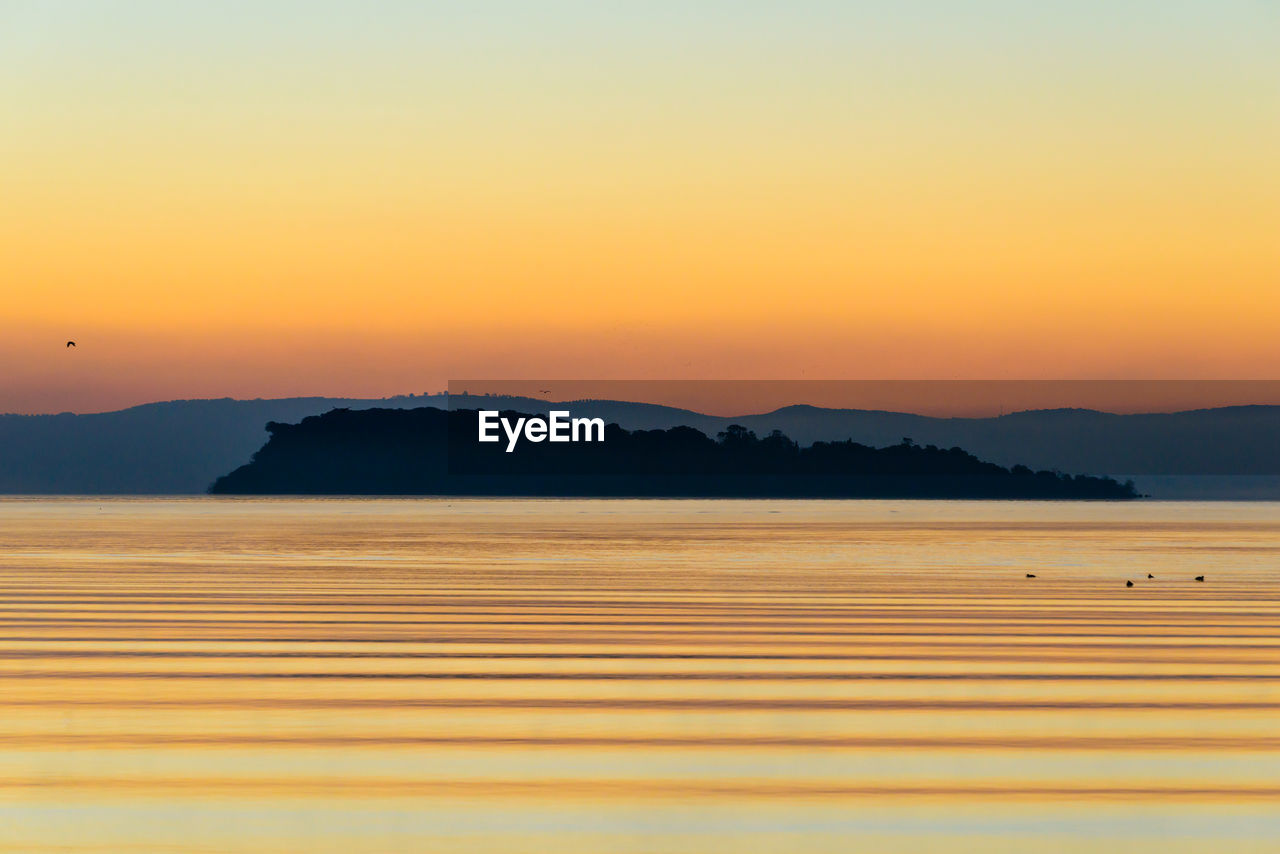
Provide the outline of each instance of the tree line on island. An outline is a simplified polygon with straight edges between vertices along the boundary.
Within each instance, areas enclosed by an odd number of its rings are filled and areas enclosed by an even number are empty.
[[[477,442],[478,411],[425,408],[413,409],[336,410],[292,424],[268,423],[269,440],[248,463],[217,479],[209,491],[218,494],[485,495],[561,497],[815,497],[1128,499],[1138,497],[1133,485],[1105,477],[1032,470],[1022,465],[1007,468],[982,460],[961,449],[919,445],[908,439],[881,449],[851,441],[817,442],[804,447],[777,430],[762,437],[736,424],[712,437],[690,427],[632,431],[608,423],[602,442],[521,442],[509,453],[504,442]],[[514,412],[501,413],[512,421],[524,415]]]

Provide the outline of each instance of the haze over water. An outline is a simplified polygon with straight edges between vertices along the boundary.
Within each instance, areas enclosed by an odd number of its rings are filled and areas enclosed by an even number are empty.
[[[0,850],[28,852],[533,851],[1076,851],[1272,851],[1280,834],[1280,636],[1280,504],[1261,503],[252,500],[0,499]]]

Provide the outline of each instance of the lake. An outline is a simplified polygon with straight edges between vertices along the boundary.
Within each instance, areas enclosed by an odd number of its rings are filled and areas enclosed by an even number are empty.
[[[1276,851],[1280,829],[1280,503],[1061,502],[79,499],[0,499],[0,852],[837,852]]]

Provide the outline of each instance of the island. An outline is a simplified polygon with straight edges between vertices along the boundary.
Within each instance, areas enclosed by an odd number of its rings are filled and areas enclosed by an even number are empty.
[[[423,495],[569,497],[1127,499],[1139,497],[1132,484],[1106,477],[1033,470],[1021,465],[1007,468],[982,460],[961,449],[918,445],[909,438],[879,449],[851,441],[819,442],[803,447],[777,430],[761,437],[741,426],[730,426],[713,438],[691,427],[630,431],[611,423],[604,428],[603,441],[572,444],[522,441],[513,450],[503,442],[478,442],[479,410],[411,409],[338,409],[291,424],[268,422],[269,441],[246,464],[217,479],[208,491],[224,495]],[[502,416],[514,421],[527,415],[503,411]]]

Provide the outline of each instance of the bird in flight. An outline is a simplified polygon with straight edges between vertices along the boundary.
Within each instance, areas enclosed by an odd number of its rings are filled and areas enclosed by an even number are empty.
[[[70,340],[66,342],[66,347],[68,348],[72,348],[76,347],[76,343]]]

